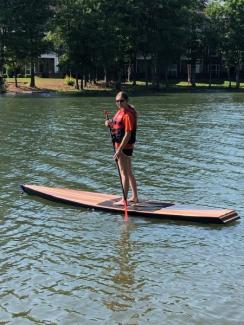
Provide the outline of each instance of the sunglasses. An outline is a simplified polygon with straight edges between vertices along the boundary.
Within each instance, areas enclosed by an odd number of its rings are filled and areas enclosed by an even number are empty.
[[[122,103],[126,100],[122,99],[120,100],[116,100],[116,103]]]

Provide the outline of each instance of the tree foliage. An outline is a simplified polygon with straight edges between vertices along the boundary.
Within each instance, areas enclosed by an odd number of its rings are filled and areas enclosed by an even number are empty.
[[[139,55],[144,57],[145,61],[146,80],[151,79],[156,88],[164,78],[167,85],[168,70],[171,64],[179,62],[181,57],[188,57],[189,82],[194,86],[195,82],[196,62],[208,53],[208,61],[211,65],[211,55],[216,52],[224,59],[227,71],[235,70],[237,87],[239,83],[240,68],[243,63],[244,39],[244,0],[207,1],[203,0],[108,0],[1,0],[0,5],[0,76],[6,62],[16,68],[23,63],[30,63],[32,68],[32,87],[34,83],[34,64],[39,56],[49,48],[50,44],[59,55],[61,71],[76,77],[76,87],[80,88],[87,79],[94,81],[103,74],[105,82],[116,80],[119,89],[123,77],[136,83],[136,59]]]
[[[37,59],[47,48],[48,43],[45,39],[45,36],[48,30],[48,24],[52,14],[52,1],[46,0],[33,0],[29,1],[25,0],[1,0],[0,15],[0,20],[2,23],[1,31],[5,31],[4,41],[1,42],[1,48],[5,49],[4,53],[1,56],[2,65],[7,62],[16,66],[21,61],[29,62],[31,66],[31,86],[35,87],[34,72],[34,64]]]

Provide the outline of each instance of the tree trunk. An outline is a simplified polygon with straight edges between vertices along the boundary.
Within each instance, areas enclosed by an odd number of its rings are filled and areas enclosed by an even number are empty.
[[[104,69],[104,83],[107,84],[107,70],[105,66],[104,67],[103,71]]]
[[[236,88],[239,89],[240,87],[240,67],[239,62],[236,66]]]
[[[97,67],[96,67],[94,72],[93,75],[93,81],[94,85],[97,85],[98,77]]]
[[[137,66],[136,55],[134,55],[133,59],[132,70],[132,74],[133,86],[136,86],[137,68],[136,70]]]
[[[79,84],[78,72],[77,74],[76,72],[75,79],[75,89],[79,90],[80,89]]]
[[[4,91],[5,88],[5,84],[3,76],[1,75],[1,71],[0,73],[0,93]]]
[[[3,66],[2,62],[1,62],[0,63],[0,93],[4,91],[5,87],[5,83],[3,75]],[[0,62],[1,61],[2,61],[2,58],[0,58]]]
[[[5,62],[4,45],[5,41],[4,43],[5,33],[5,28],[1,28],[0,33],[1,33],[0,38],[1,38],[0,47],[0,93],[5,91],[5,83],[3,75],[3,67]]]
[[[196,62],[195,60],[196,59],[192,60],[191,67],[191,78],[190,82],[192,87],[196,87]]]
[[[209,86],[207,87],[211,88],[212,84],[212,72],[211,67],[211,63],[210,61],[209,68]]]
[[[136,86],[136,72],[134,64],[132,66],[132,76],[133,84],[132,82],[133,86]]]
[[[5,83],[3,75],[3,65],[0,61],[0,93],[3,92],[4,92],[5,88]],[[0,60],[1,62],[1,57]]]
[[[145,53],[144,55],[145,69],[145,83],[147,88],[148,86],[148,78],[149,80],[148,75],[148,63]]]
[[[108,80],[107,69],[104,65],[104,79],[105,87],[107,88],[109,85]]]
[[[81,74],[82,76],[80,80],[80,90],[83,90],[84,89],[84,85],[83,74]]]
[[[129,63],[127,71],[127,80],[130,84],[131,79],[132,69],[132,65],[130,60]]]
[[[158,89],[159,89],[159,83],[158,68],[158,64],[157,57],[155,56],[153,57],[152,58],[152,84],[153,88]]]
[[[115,86],[117,91],[121,91],[122,76],[121,68],[119,68],[117,79],[116,84]]]
[[[168,80],[168,65],[165,69],[165,88],[167,89],[169,85]]]
[[[34,88],[36,87],[35,84],[35,75],[34,66],[34,62],[32,58],[31,60],[31,76],[30,87]]]
[[[230,71],[230,67],[228,67],[227,70],[228,79],[229,83],[228,87],[231,88],[232,84],[231,86],[231,80]]]
[[[136,82],[135,73],[134,64],[130,62],[128,68],[127,73],[128,71],[128,82],[132,82],[130,81],[133,80],[133,86],[137,85],[136,84]]]
[[[18,88],[18,84],[17,73],[15,73],[15,78],[14,76],[15,80],[15,87]]]
[[[191,65],[189,62],[187,65],[187,80],[189,86],[191,82]]]
[[[87,77],[85,73],[83,75],[83,88],[87,87]]]

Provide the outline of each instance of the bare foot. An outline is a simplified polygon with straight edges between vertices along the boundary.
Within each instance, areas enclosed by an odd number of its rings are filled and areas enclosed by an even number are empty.
[[[113,205],[120,206],[124,206],[125,204],[124,199],[121,199],[121,200],[114,202]]]
[[[139,203],[139,202],[138,198],[134,198],[132,197],[128,199],[128,203],[133,203],[134,204]]]

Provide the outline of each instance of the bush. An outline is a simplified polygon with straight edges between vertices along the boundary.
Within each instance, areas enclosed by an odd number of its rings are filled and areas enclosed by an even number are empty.
[[[75,84],[75,79],[70,76],[66,75],[65,78],[65,83],[70,86],[74,86]]]

